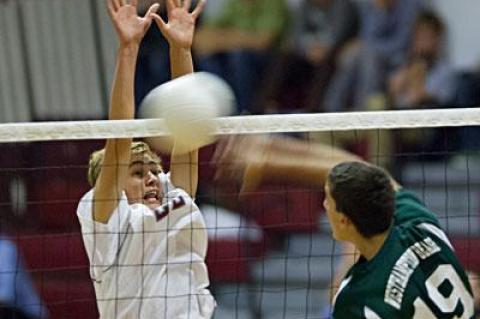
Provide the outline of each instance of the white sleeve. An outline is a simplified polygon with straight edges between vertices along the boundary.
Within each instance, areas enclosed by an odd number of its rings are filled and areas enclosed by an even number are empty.
[[[84,243],[90,263],[92,272],[94,279],[99,277],[104,270],[114,263],[123,242],[127,234],[131,210],[125,193],[123,191],[119,204],[112,214],[107,224],[100,223],[93,220],[92,212],[93,210],[93,188],[81,199],[77,209],[77,214],[81,226],[81,230]]]

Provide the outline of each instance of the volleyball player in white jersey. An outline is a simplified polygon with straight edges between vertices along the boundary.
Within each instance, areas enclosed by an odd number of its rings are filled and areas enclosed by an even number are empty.
[[[204,261],[207,245],[207,237],[204,220],[192,198],[195,194],[197,185],[198,153],[178,154],[172,153],[170,177],[162,172],[159,158],[144,143],[134,142],[130,139],[108,139],[104,149],[92,154],[89,170],[89,180],[93,188],[80,201],[77,212],[90,264],[90,274],[94,284],[100,318],[211,318],[215,305],[213,298],[207,288],[209,283],[207,270]],[[193,72],[191,48],[195,22],[204,5],[203,1],[189,14],[190,0],[167,0],[168,24],[155,14],[158,5],[153,5],[144,17],[137,16],[137,0],[131,0],[129,4],[119,0],[107,0],[108,11],[119,38],[120,45],[117,54],[116,70],[112,86],[109,119],[134,119],[134,74],[139,45],[146,31],[154,19],[169,43],[172,78]]]

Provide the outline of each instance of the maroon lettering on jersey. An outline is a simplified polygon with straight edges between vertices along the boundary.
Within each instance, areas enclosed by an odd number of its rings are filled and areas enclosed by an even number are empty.
[[[157,222],[161,220],[167,216],[170,212],[175,210],[186,205],[186,202],[183,196],[177,196],[170,202],[166,203],[154,210]]]
[[[172,209],[173,210],[177,209],[183,206],[185,206],[186,203],[184,198],[181,196],[176,196],[178,197],[174,198],[172,202],[173,202]]]

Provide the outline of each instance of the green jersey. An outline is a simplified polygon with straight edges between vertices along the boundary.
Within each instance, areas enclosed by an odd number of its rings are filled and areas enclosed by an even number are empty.
[[[440,228],[436,216],[427,209],[413,193],[401,189],[396,195],[396,209],[393,226],[384,244],[377,254],[369,261],[362,257],[348,272],[339,289],[334,302],[333,318],[338,319],[389,319],[410,318],[419,319],[454,318],[471,319],[474,315],[474,305],[471,288],[466,274],[456,257],[447,236]]]

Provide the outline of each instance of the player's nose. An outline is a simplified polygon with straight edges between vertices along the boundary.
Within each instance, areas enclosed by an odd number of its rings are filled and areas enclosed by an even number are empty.
[[[146,177],[146,185],[149,185],[154,184],[157,180],[158,179],[157,175],[152,172],[149,171]]]

